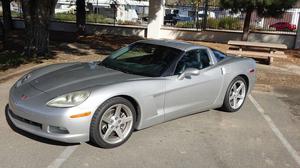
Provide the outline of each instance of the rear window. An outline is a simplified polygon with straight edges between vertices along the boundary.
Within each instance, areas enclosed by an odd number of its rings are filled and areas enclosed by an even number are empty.
[[[212,50],[218,62],[222,60],[226,57],[226,53],[225,55],[223,52],[216,50],[212,49],[214,50]]]

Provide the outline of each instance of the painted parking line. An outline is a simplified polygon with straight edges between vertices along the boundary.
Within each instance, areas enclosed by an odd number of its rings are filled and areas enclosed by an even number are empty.
[[[249,98],[250,100],[254,105],[258,111],[266,121],[275,135],[277,136],[280,141],[287,150],[289,153],[297,163],[299,166],[300,168],[300,157],[298,153],[297,152],[288,141],[280,131],[268,114],[266,114],[264,110],[258,102],[254,99],[252,95],[249,95]]]
[[[60,168],[65,161],[71,156],[74,151],[75,153],[75,151],[79,146],[80,145],[76,145],[74,146],[70,146],[66,147],[62,153],[46,168]]]

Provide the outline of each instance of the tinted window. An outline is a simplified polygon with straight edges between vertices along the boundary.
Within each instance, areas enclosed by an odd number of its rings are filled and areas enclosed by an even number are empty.
[[[183,51],[163,46],[156,45],[143,43],[137,43],[121,49],[115,52],[101,63],[108,68],[114,69],[128,73],[146,76],[156,77],[160,76],[168,69],[169,65],[179,58]]]
[[[224,59],[226,56],[225,54],[217,50],[212,50],[218,62]]]
[[[175,75],[181,74],[185,69],[190,68],[203,69],[209,66],[210,66],[210,59],[208,53],[206,49],[199,49],[197,50],[193,50],[186,53],[178,63],[175,71]]]

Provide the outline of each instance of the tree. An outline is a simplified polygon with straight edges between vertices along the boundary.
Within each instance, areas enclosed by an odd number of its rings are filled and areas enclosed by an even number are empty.
[[[207,19],[209,4],[208,5],[209,1],[210,0],[205,0],[204,3],[204,17],[202,23],[202,29],[205,30],[206,30],[207,26]]]
[[[4,41],[6,41],[8,35],[12,28],[12,20],[11,13],[10,4],[10,0],[1,0],[2,4],[3,18],[3,29],[4,33],[3,38],[4,36]]]
[[[24,52],[25,56],[31,57],[34,56],[47,56],[49,53],[48,47],[49,45],[49,30],[48,30],[51,19],[53,17],[57,0],[23,0],[21,1],[22,5],[23,17],[25,25],[25,43]]]
[[[189,0],[191,5],[194,7],[195,11],[195,17],[196,27],[198,30],[199,26],[198,28],[199,24],[199,10],[201,6],[202,0]]]
[[[85,4],[85,0],[76,0],[76,21],[78,29],[79,34],[83,34],[85,30],[86,20],[86,12],[85,8],[86,8]]]
[[[264,17],[277,17],[281,16],[284,12],[285,11],[293,6],[297,1],[298,0],[220,0],[220,4],[222,8],[226,9],[230,9],[233,13],[236,13],[241,12],[246,14],[244,22],[243,33],[242,41],[243,40],[247,40],[248,38],[250,27],[251,17],[253,12],[256,11],[259,16]]]

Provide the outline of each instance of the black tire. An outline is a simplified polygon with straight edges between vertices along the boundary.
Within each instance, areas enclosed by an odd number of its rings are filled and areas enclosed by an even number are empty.
[[[135,128],[136,118],[136,111],[134,107],[131,102],[124,98],[120,97],[115,97],[106,101],[99,107],[98,108],[94,114],[91,121],[90,132],[90,140],[93,144],[102,148],[112,148],[117,147],[121,145],[127,141],[130,137],[132,133]],[[99,127],[99,123],[105,111],[116,104],[121,104],[125,105],[131,109],[132,113],[133,120],[132,127],[129,134],[121,142],[114,144],[107,143],[100,135]]]
[[[245,80],[245,79],[240,76],[237,76],[237,77],[233,79],[231,83],[229,85],[227,89],[225,97],[223,102],[223,106],[221,108],[222,111],[229,112],[236,112],[240,110],[240,109],[243,105],[246,99],[247,92],[248,90],[248,86]],[[232,108],[229,101],[230,91],[232,87],[237,81],[242,81],[244,84],[246,88],[246,92],[245,97],[242,103],[239,108],[236,109]]]

